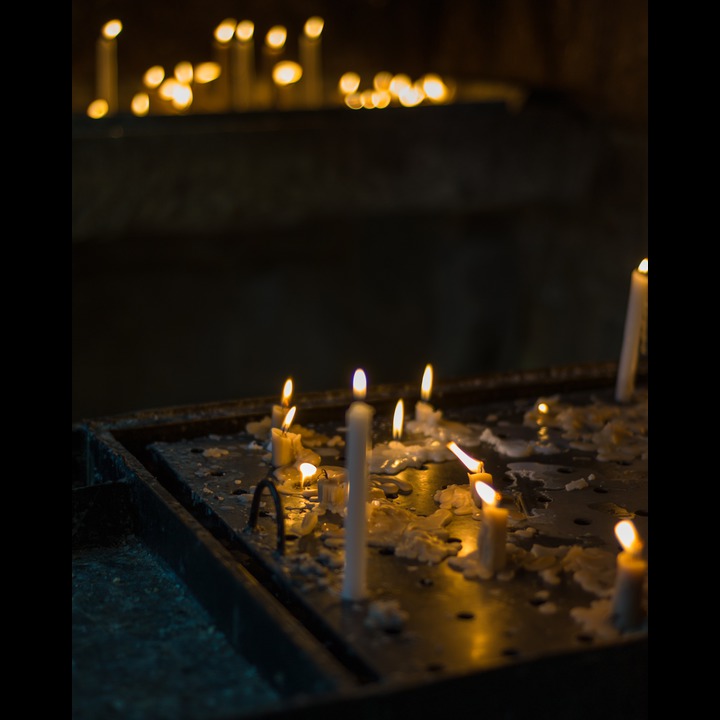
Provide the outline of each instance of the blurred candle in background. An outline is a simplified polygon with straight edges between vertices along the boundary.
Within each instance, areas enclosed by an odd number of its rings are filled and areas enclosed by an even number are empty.
[[[314,15],[305,22],[302,34],[299,39],[299,59],[303,72],[302,86],[303,90],[303,100],[306,107],[311,108],[317,108],[322,106],[324,97],[323,88],[322,63],[322,45],[321,36],[324,26],[324,19]]]
[[[615,398],[617,402],[625,402],[630,401],[634,393],[639,353],[643,351],[647,336],[648,273],[648,261],[646,257],[631,274],[631,282],[624,331],[623,341],[617,374]]]
[[[233,75],[232,79],[233,99],[233,108],[237,111],[245,111],[251,109],[254,103],[255,84],[254,29],[254,23],[249,20],[243,20],[236,25],[235,38],[232,45],[233,51]]]
[[[120,20],[115,19],[107,22],[102,28],[96,47],[96,68],[97,98],[107,101],[107,114],[115,114],[118,110],[118,78],[117,55],[117,37],[122,30],[122,24]]]
[[[256,96],[259,108],[272,108],[274,97],[274,90],[273,71],[276,64],[282,59],[287,38],[287,29],[281,25],[274,25],[267,31],[262,49],[262,61],[260,77],[258,79]]]
[[[635,630],[640,627],[644,619],[643,600],[644,584],[647,573],[647,561],[642,557],[643,545],[632,522],[628,520],[617,522],[614,533],[624,549],[617,555],[616,580],[613,595],[611,616],[616,627],[623,632]]]
[[[230,107],[230,90],[231,42],[236,31],[237,21],[232,18],[225,18],[216,28],[214,32],[214,46],[215,60],[219,66],[220,72],[215,84],[216,95],[215,103],[219,112],[226,112]]]
[[[301,66],[297,62],[285,60],[278,63],[274,66],[273,72],[274,94],[275,99],[274,104],[279,110],[289,110],[297,107],[299,103],[297,93],[298,89],[297,84],[303,75]]]

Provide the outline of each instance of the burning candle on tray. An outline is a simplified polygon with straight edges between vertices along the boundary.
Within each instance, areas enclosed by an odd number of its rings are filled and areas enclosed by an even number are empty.
[[[220,68],[220,73],[215,83],[215,88],[217,93],[216,100],[217,109],[222,112],[227,111],[231,103],[230,93],[231,89],[230,75],[231,71],[231,43],[237,27],[237,21],[233,18],[225,18],[214,30],[214,44],[215,60]]]
[[[287,29],[281,25],[275,25],[268,30],[265,36],[261,52],[261,66],[256,88],[256,102],[260,108],[268,108],[272,106],[274,99],[274,91],[273,70],[275,65],[282,60],[287,36]]]
[[[271,437],[272,462],[275,467],[283,466],[292,464],[302,450],[301,435],[296,433],[288,432],[293,420],[296,412],[296,407],[294,406],[288,410],[283,420],[280,428],[271,428]]]
[[[272,419],[271,426],[274,428],[281,428],[284,420],[288,412],[293,392],[293,382],[291,378],[288,378],[285,382],[282,393],[280,404],[274,404],[272,408]]]
[[[492,484],[493,479],[490,473],[485,472],[483,461],[477,460],[469,455],[464,451],[453,441],[447,443],[446,447],[458,457],[468,470],[468,478],[470,486],[472,498],[476,506],[483,507],[482,499],[477,491],[477,482],[482,482],[488,485]]]
[[[429,402],[431,396],[433,383],[433,369],[431,364],[427,364],[425,368],[421,384],[421,400],[416,403],[415,410],[415,418],[416,422],[424,424],[435,425],[438,423],[442,415],[441,411],[436,411]]]
[[[96,51],[96,68],[97,98],[107,101],[107,114],[115,114],[118,110],[118,81],[117,58],[117,37],[122,30],[122,24],[120,20],[115,19],[107,22],[102,28],[100,36],[97,42]]]
[[[615,397],[617,402],[628,402],[634,394],[638,360],[640,352],[644,350],[647,337],[648,285],[648,261],[646,257],[631,274],[631,281],[622,346],[617,375]]]
[[[359,369],[354,372],[353,383],[354,400],[346,412],[347,437],[346,442],[346,463],[348,491],[345,520],[345,567],[341,594],[343,599],[354,601],[361,600],[367,597],[366,577],[367,549],[366,539],[367,535],[368,465],[368,452],[371,447],[371,433],[374,410],[371,406],[364,402],[367,386],[366,376],[363,370]]]
[[[255,83],[255,74],[254,23],[249,20],[241,20],[235,30],[235,40],[232,45],[233,51],[233,75],[232,79],[233,97],[233,108],[238,111],[245,111],[251,109],[254,103]]]
[[[317,108],[323,104],[323,83],[321,57],[321,36],[324,26],[324,19],[316,15],[307,19],[304,25],[303,32],[299,39],[299,58],[303,71],[304,105],[309,108]]]
[[[498,495],[492,487],[483,481],[474,482],[476,492],[482,501],[482,517],[478,540],[478,558],[481,568],[487,575],[491,576],[503,569],[506,562],[506,542],[508,510],[497,506]]]
[[[617,572],[612,604],[611,616],[614,624],[621,631],[631,631],[639,628],[643,620],[643,612],[642,603],[644,583],[647,572],[647,563],[642,556],[643,545],[632,522],[628,520],[617,522],[615,529],[615,533],[623,548],[617,557]]]

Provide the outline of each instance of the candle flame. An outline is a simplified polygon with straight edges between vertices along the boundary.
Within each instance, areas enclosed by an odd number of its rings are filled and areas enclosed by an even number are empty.
[[[235,32],[237,21],[232,18],[226,18],[217,26],[214,32],[214,36],[217,41],[222,44],[228,43],[232,38]]]
[[[379,71],[374,75],[373,80],[373,86],[375,90],[382,90],[389,91],[391,82],[393,77],[391,73],[387,71]]]
[[[353,392],[355,399],[361,400],[365,398],[367,389],[367,381],[365,373],[362,369],[357,369],[354,374],[353,379]]]
[[[433,369],[431,364],[427,364],[423,376],[421,384],[421,399],[426,402],[428,402],[431,396],[433,381]]]
[[[475,489],[478,495],[484,503],[492,506],[496,506],[499,495],[490,485],[482,481],[475,481]]]
[[[282,61],[274,66],[272,74],[274,82],[279,85],[286,86],[296,82],[302,77],[302,67],[297,63],[293,61]]]
[[[314,476],[317,470],[316,466],[314,464],[306,462],[300,463],[299,469],[301,473],[301,488],[303,488],[306,480]]]
[[[163,67],[159,65],[156,65],[149,68],[145,73],[143,77],[143,82],[146,87],[153,89],[158,88],[165,78],[165,71]]]
[[[447,448],[457,456],[471,473],[484,472],[484,463],[471,457],[461,449],[457,445],[454,441],[450,441],[446,445]]]
[[[448,95],[448,88],[440,77],[435,74],[426,74],[422,80],[422,88],[425,95],[431,100],[438,103],[445,101]]]
[[[175,65],[174,72],[175,78],[181,83],[190,83],[193,79],[193,67],[191,63],[187,61],[180,61]]]
[[[624,550],[637,555],[641,552],[643,545],[632,522],[628,520],[624,520],[617,523],[615,527],[615,534],[622,546]]]
[[[115,19],[109,21],[103,26],[101,31],[104,38],[108,39],[112,39],[118,36],[122,30],[122,24],[120,20]]]
[[[401,73],[393,76],[392,80],[391,80],[389,89],[394,98],[398,98],[403,90],[411,86],[412,82],[408,75]]]
[[[150,102],[148,94],[144,92],[141,92],[134,95],[131,101],[131,110],[134,115],[140,117],[146,116],[149,111]]]
[[[206,84],[215,80],[220,76],[221,70],[220,65],[215,62],[204,62],[195,66],[193,75],[195,84]]]
[[[90,103],[86,111],[88,116],[93,119],[98,119],[107,115],[109,108],[107,101],[104,99],[96,99]]]
[[[292,406],[288,411],[282,423],[281,428],[282,432],[284,433],[288,431],[292,424],[294,417],[296,413],[296,406]]]
[[[399,439],[402,437],[404,416],[404,404],[402,399],[399,399],[396,405],[393,421],[393,439]]]
[[[287,36],[287,31],[285,27],[280,25],[277,25],[270,28],[267,33],[265,39],[266,45],[272,49],[278,50],[282,48],[285,44]]]
[[[644,274],[648,274],[648,258],[644,258],[640,263],[638,267],[638,271]]]
[[[402,106],[407,107],[415,107],[420,104],[425,98],[425,94],[421,85],[413,84],[412,86],[402,89],[399,94],[398,98]]]
[[[539,402],[537,405],[537,409],[538,413],[543,414],[547,414],[549,411],[549,406],[544,402]]]
[[[284,407],[288,407],[293,393],[293,382],[291,378],[288,378],[285,382],[282,393],[281,400],[281,405]]]
[[[235,34],[239,41],[243,42],[247,42],[251,40],[254,34],[254,23],[249,20],[243,20],[236,26]]]
[[[346,95],[356,92],[359,87],[361,79],[357,73],[351,71],[347,71],[341,76],[338,84],[338,88],[341,94]]]
[[[304,34],[310,39],[318,39],[322,32],[324,27],[324,21],[322,17],[316,16],[308,18],[304,25]]]

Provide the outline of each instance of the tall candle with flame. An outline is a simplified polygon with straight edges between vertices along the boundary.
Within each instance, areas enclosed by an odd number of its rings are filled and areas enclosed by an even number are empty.
[[[321,36],[324,26],[324,21],[322,17],[312,16],[306,21],[301,35],[298,42],[299,46],[299,58],[303,71],[302,85],[304,89],[303,99],[306,107],[314,109],[323,105],[323,84],[321,50],[322,45]]]
[[[232,45],[233,51],[233,68],[232,85],[233,107],[236,111],[246,111],[252,108],[254,103],[255,85],[255,64],[254,33],[254,23],[249,20],[243,20],[236,25],[235,38]]]
[[[623,548],[617,557],[616,579],[613,596],[611,616],[614,624],[621,632],[636,630],[642,625],[644,615],[642,602],[643,598],[644,583],[647,572],[647,562],[642,558],[643,545],[632,522],[627,519],[616,524],[615,533]]]
[[[275,467],[290,465],[295,461],[302,450],[301,435],[297,433],[292,433],[288,431],[291,426],[296,412],[296,407],[294,406],[288,410],[280,428],[271,428],[271,437],[272,462]]]
[[[215,82],[216,98],[216,106],[219,112],[225,112],[231,107],[231,43],[237,27],[237,21],[233,18],[226,18],[214,29],[214,46],[215,60],[220,68],[220,74]]]
[[[424,371],[421,383],[421,400],[416,403],[415,410],[415,418],[417,422],[435,425],[439,422],[442,414],[441,411],[436,411],[429,401],[431,396],[433,384],[433,368],[431,364],[427,364]]]
[[[632,273],[622,346],[616,382],[615,400],[619,402],[628,402],[634,394],[639,355],[647,338],[648,273],[648,260],[646,257]]]
[[[102,28],[96,47],[96,68],[97,98],[107,101],[107,114],[115,114],[118,110],[118,79],[117,56],[117,37],[122,30],[122,22],[116,19],[107,22]]]
[[[353,601],[361,600],[367,597],[367,512],[368,490],[368,453],[371,447],[371,431],[374,409],[364,401],[367,385],[366,377],[363,370],[357,369],[353,378],[353,391],[355,399],[346,412],[347,437],[346,442],[346,464],[348,491],[345,521],[345,567],[341,595],[343,599]]]
[[[477,481],[475,485],[477,493],[482,500],[482,517],[478,541],[478,560],[483,571],[489,576],[493,575],[503,569],[506,562],[506,542],[508,510],[497,506],[498,495],[494,489],[485,482]]]

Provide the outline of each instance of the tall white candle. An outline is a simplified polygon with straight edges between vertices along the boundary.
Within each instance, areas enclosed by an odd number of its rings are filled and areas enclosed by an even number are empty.
[[[506,559],[506,537],[507,519],[509,513],[507,509],[497,507],[497,494],[491,486],[481,481],[475,482],[477,494],[482,498],[482,517],[478,540],[478,560],[485,573],[489,575],[493,575],[505,567]]]
[[[254,23],[249,20],[243,20],[237,24],[233,43],[233,73],[232,78],[233,100],[233,106],[236,111],[246,111],[252,108],[254,103],[255,83],[255,72]]]
[[[299,48],[299,60],[303,70],[303,76],[302,85],[304,89],[303,99],[306,107],[311,108],[321,107],[323,103],[323,84],[321,50],[322,46],[321,36],[324,26],[324,18],[313,16],[306,21],[301,35],[298,42]]]
[[[359,369],[354,373],[353,386],[355,399],[346,412],[347,437],[346,442],[346,463],[348,491],[345,520],[345,567],[341,595],[343,599],[353,601],[361,600],[367,597],[367,542],[368,456],[371,445],[371,430],[374,411],[372,407],[364,402],[366,391],[366,378],[364,372]]]
[[[118,20],[111,20],[103,26],[96,48],[96,68],[97,98],[106,100],[108,109],[106,114],[115,114],[118,110],[118,79],[117,56],[117,37],[122,29],[122,23]]]
[[[646,257],[632,273],[622,346],[616,381],[615,398],[617,402],[628,402],[634,394],[638,359],[642,344],[646,337],[647,331],[648,281],[648,260]]]
[[[261,53],[261,67],[256,86],[256,103],[259,108],[264,109],[272,107],[275,101],[274,92],[273,70],[276,64],[282,60],[287,36],[287,29],[281,25],[274,25],[266,33]]]
[[[645,577],[647,573],[647,563],[642,557],[643,545],[638,536],[633,523],[626,520],[616,524],[615,533],[624,549],[617,555],[616,579],[612,603],[611,617],[614,624],[621,632],[636,630],[641,626],[643,619],[643,608],[642,603]]]

